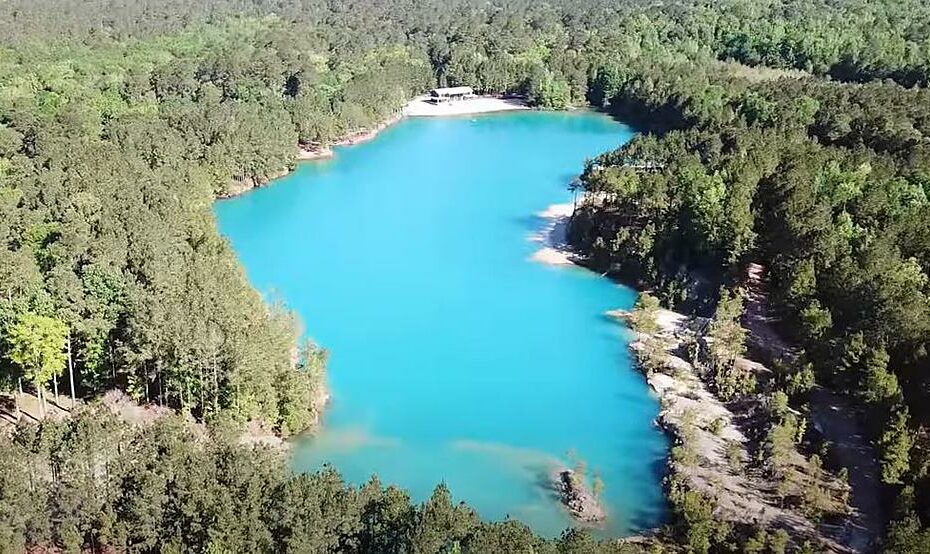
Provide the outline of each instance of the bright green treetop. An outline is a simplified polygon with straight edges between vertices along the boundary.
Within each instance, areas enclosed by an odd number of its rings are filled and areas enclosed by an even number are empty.
[[[57,319],[28,312],[19,316],[14,324],[9,327],[8,334],[9,349],[6,355],[12,362],[21,368],[27,380],[38,383],[45,382],[62,372],[66,362],[66,355],[63,349],[67,339],[67,326]]]

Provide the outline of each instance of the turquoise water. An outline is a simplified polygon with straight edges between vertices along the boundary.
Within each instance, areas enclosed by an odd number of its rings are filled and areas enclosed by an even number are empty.
[[[631,307],[635,292],[583,269],[546,266],[528,259],[539,246],[528,239],[543,223],[535,214],[552,204],[572,200],[566,186],[582,168],[584,160],[631,139],[631,129],[594,113],[514,113],[467,118],[404,120],[364,145],[338,149],[335,160],[300,165],[297,171],[268,187],[216,205],[219,222],[259,290],[278,296],[300,314],[309,336],[331,351],[328,376],[333,398],[320,436],[299,441],[293,459],[294,469],[312,471],[329,461],[351,482],[361,484],[372,474],[408,489],[415,500],[425,500],[439,481],[446,481],[456,498],[472,504],[485,519],[518,518],[545,535],[556,535],[571,522],[544,486],[548,469],[574,453],[603,478],[610,517],[606,532],[619,535],[659,523],[665,508],[660,482],[667,442],[653,423],[659,405],[632,367],[622,328],[603,315],[606,310]]]

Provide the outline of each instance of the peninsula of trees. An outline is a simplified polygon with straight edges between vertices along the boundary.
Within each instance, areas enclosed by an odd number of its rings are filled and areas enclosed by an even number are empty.
[[[752,383],[723,363],[716,388],[732,398],[784,394],[790,405],[771,413],[803,418],[814,385],[842,394],[870,425],[865,431],[878,450],[891,521],[882,548],[891,553],[926,552],[930,541],[930,377],[930,202],[930,5],[921,0],[624,1],[334,0],[119,0],[103,4],[72,0],[7,0],[0,4],[0,386],[5,391],[54,389],[87,401],[118,388],[139,402],[164,405],[210,428],[169,418],[142,429],[127,426],[93,407],[77,410],[70,421],[21,426],[0,439],[0,550],[20,551],[583,552],[641,549],[569,531],[561,541],[543,541],[519,523],[481,524],[466,506],[452,506],[443,487],[423,506],[414,506],[402,492],[375,482],[354,491],[332,472],[294,477],[272,453],[244,447],[229,438],[229,426],[258,420],[287,436],[314,422],[325,353],[314,345],[299,345],[299,326],[286,308],[262,302],[216,227],[210,204],[245,183],[262,183],[295,163],[299,148],[323,145],[390,119],[414,95],[434,86],[468,85],[483,93],[519,93],[541,109],[593,105],[645,131],[638,139],[587,164],[580,183],[586,193],[569,236],[591,266],[652,290],[668,305],[697,314],[726,313],[749,264],[761,264],[771,285],[769,303],[792,350],[791,363],[769,383]],[[745,537],[713,532],[712,514],[695,504],[649,547],[697,551],[746,551]],[[689,529],[706,529],[716,539],[689,543]],[[782,543],[762,542],[772,552]]]

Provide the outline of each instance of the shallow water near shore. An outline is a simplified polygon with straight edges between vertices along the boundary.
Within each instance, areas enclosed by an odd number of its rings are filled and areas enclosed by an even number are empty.
[[[416,501],[426,500],[438,482],[447,482],[455,499],[469,502],[485,519],[517,518],[546,536],[556,536],[572,521],[547,489],[547,472],[556,464],[569,464],[568,451],[576,453],[604,482],[604,496],[610,516],[604,534],[626,534],[661,523],[666,508],[660,484],[668,442],[653,423],[659,405],[631,364],[623,327],[603,315],[606,310],[631,307],[635,292],[578,267],[551,267],[529,260],[539,246],[528,238],[545,224],[536,214],[552,204],[572,201],[567,186],[587,159],[630,140],[632,130],[604,116],[586,113],[516,113],[441,119],[406,119],[366,144],[336,149],[336,159],[305,164],[272,186],[215,204],[218,220],[259,291],[282,299],[302,317],[305,333],[330,351],[328,375],[332,398],[319,436],[297,440],[292,465],[296,471],[313,471],[330,462],[352,483],[362,484],[373,474],[407,489]]]

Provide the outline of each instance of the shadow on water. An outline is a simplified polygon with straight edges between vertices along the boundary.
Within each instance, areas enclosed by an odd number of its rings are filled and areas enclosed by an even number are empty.
[[[621,114],[613,112],[607,109],[601,109],[593,108],[590,110],[596,113],[601,114],[607,117],[613,121],[621,124],[628,128],[635,136],[658,132],[662,130],[662,125],[651,125],[652,121],[645,118],[641,118],[633,117],[632,114]]]
[[[565,190],[569,190],[570,185],[579,178],[581,174],[580,171],[584,167],[583,164],[579,166],[579,173],[564,174],[559,177],[559,181],[564,185]]]
[[[668,462],[666,457],[662,456],[654,460],[650,465],[650,469],[654,477],[659,480],[663,480],[667,476],[668,472]]]
[[[546,497],[554,502],[560,502],[561,500],[559,492],[554,483],[551,474],[559,468],[555,467],[552,467],[550,468],[538,468],[534,475],[533,484],[542,491],[543,491]]]
[[[669,521],[671,507],[666,494],[662,494],[661,504],[656,505],[654,509],[641,509],[632,514],[630,518],[631,525],[633,529],[646,530],[660,527]],[[655,460],[650,464],[650,470],[656,479],[664,484],[664,480],[668,475],[667,454]]]
[[[547,452],[539,450],[517,447],[505,444],[464,439],[452,441],[451,447],[456,450],[479,453],[488,456],[496,461],[505,463],[527,472],[531,477],[531,482],[554,499],[558,501],[558,495],[550,476],[552,472],[561,467],[566,467],[566,463],[558,457]]]
[[[530,232],[541,232],[546,225],[547,219],[537,214],[533,214],[514,218],[514,222],[521,228]]]
[[[661,516],[657,518],[655,513],[648,511],[639,510],[636,514],[631,514],[628,520],[632,529],[643,532],[658,528],[664,525],[668,520],[668,506],[661,511]]]

